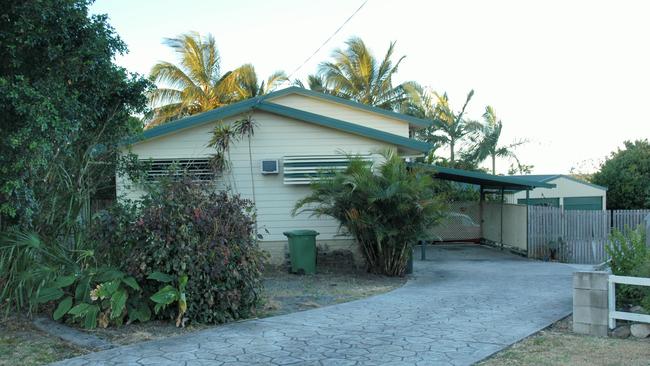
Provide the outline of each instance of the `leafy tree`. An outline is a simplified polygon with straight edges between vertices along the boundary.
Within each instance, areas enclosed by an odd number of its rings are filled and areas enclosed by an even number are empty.
[[[106,15],[88,16],[89,0],[43,0],[35,2],[11,1],[3,3],[3,13],[0,17],[0,162],[0,213],[3,225],[19,225],[27,229],[33,229],[41,234],[56,235],[59,241],[62,228],[75,226],[88,211],[89,198],[104,185],[111,183],[119,140],[143,128],[130,115],[143,112],[146,102],[144,94],[149,82],[113,64],[113,56],[126,52],[126,47],[107,22]]]
[[[515,148],[525,143],[527,141],[520,141],[504,146],[499,144],[503,125],[501,120],[497,118],[496,113],[493,107],[487,106],[484,115],[483,113],[484,123],[473,125],[473,130],[474,136],[472,136],[474,143],[470,150],[466,153],[466,159],[480,163],[487,159],[491,160],[491,170],[492,174],[496,174],[496,161],[497,157],[502,158],[510,158],[515,160],[518,166],[523,168],[514,152]]]
[[[395,42],[391,43],[383,59],[378,61],[360,38],[352,37],[346,43],[347,49],[337,49],[332,53],[333,60],[324,62],[319,65],[319,74],[309,77],[308,83],[311,90],[322,91],[361,103],[387,109],[396,109],[406,96],[404,90],[406,83],[395,86],[393,84],[393,77],[405,56],[400,57],[395,63],[391,60],[394,52]]]
[[[443,205],[434,191],[435,184],[429,172],[414,168],[409,169],[403,159],[393,150],[383,152],[385,162],[374,169],[361,159],[353,158],[345,171],[332,172],[333,176],[326,175],[311,184],[312,193],[295,204],[294,214],[302,209],[316,216],[329,216],[339,221],[342,228],[355,237],[363,254],[370,272],[394,276],[403,276],[411,248],[430,226],[435,225],[442,216]]]
[[[608,187],[607,196],[607,206],[611,209],[645,209],[650,208],[650,145],[647,139],[642,140],[630,141],[624,141],[625,149],[619,149],[611,154],[609,158],[602,164],[600,170],[593,175],[592,182],[596,184]]]
[[[165,44],[172,48],[179,56],[180,61],[179,66],[170,62],[162,61],[153,66],[149,78],[159,86],[150,95],[150,102],[153,109],[153,116],[147,126],[152,126],[187,116],[207,111],[270,92],[282,82],[287,80],[286,75],[280,71],[274,73],[267,80],[260,82],[253,66],[249,64],[245,64],[234,70],[222,73],[221,66],[221,60],[214,37],[209,34],[204,38],[194,31],[174,38],[165,39]]]

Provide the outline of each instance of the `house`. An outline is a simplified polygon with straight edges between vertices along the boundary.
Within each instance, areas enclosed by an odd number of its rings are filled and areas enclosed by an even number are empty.
[[[569,175],[556,174],[554,175],[525,175],[513,176],[523,179],[529,180],[540,183],[550,183],[555,184],[555,188],[536,188],[530,191],[528,202],[532,205],[540,205],[558,207],[562,206],[567,210],[606,210],[606,198],[607,188],[583,181],[575,178]],[[517,204],[526,204],[526,191],[518,191],[506,195],[506,202]]]
[[[256,126],[250,141],[250,157],[248,139],[236,142],[229,149],[230,169],[219,178],[220,183],[254,202],[257,208],[257,216],[262,248],[271,254],[271,261],[277,263],[284,261],[287,242],[284,231],[294,229],[313,229],[319,231],[318,244],[331,250],[344,248],[356,251],[356,246],[350,237],[341,236],[338,222],[333,219],[311,217],[306,212],[292,218],[291,212],[297,200],[308,194],[310,178],[320,170],[345,166],[348,154],[359,155],[375,163],[380,159],[378,152],[387,148],[394,148],[404,157],[420,156],[430,150],[430,144],[409,138],[412,131],[429,126],[427,121],[296,87],[292,87],[145,130],[142,135],[130,140],[124,148],[138,155],[139,159],[153,162],[149,176],[152,180],[173,164],[189,171],[199,177],[209,178],[213,173],[208,167],[208,162],[215,150],[207,146],[216,125],[220,122],[228,124],[246,117],[252,118]],[[143,193],[125,177],[117,176],[117,194],[132,199],[137,198]]]

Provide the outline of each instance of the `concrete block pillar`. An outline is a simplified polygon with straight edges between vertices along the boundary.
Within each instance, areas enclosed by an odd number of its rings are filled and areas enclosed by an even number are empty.
[[[601,271],[591,271],[587,272],[575,272],[573,278],[573,331],[577,333],[603,337],[607,337],[608,333],[608,273]]]

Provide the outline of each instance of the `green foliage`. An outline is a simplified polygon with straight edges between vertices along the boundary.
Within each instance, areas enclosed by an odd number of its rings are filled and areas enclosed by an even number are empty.
[[[649,253],[645,241],[645,232],[641,227],[636,230],[632,230],[628,229],[624,232],[614,229],[610,236],[610,241],[606,249],[607,253],[611,258],[610,265],[613,274],[626,276],[632,274],[634,270],[646,260]]]
[[[650,144],[647,140],[625,141],[625,149],[620,149],[612,153],[610,157],[603,163],[599,171],[594,174],[590,182],[607,187],[607,207],[610,209],[650,209]]]
[[[215,192],[213,183],[201,183],[184,178],[180,180],[163,180],[144,197],[137,210],[126,209],[120,210],[127,218],[102,218],[115,224],[106,228],[120,227],[115,236],[108,232],[101,235],[108,245],[121,248],[127,253],[123,257],[123,270],[134,276],[148,298],[160,291],[160,281],[167,283],[187,295],[187,312],[183,315],[191,321],[206,323],[219,323],[247,317],[253,314],[261,295],[263,262],[264,256],[254,236],[254,209],[251,202],[225,192]],[[178,318],[178,313],[169,308],[158,307],[157,318]],[[188,280],[184,291],[180,290],[185,275]]]
[[[520,170],[524,169],[514,152],[514,149],[526,143],[525,140],[516,142],[506,145],[499,145],[500,141],[503,125],[501,120],[497,118],[496,113],[493,107],[487,106],[484,115],[483,113],[484,122],[472,125],[472,133],[470,137],[472,141],[472,145],[466,153],[464,157],[465,160],[474,161],[480,163],[490,158],[491,166],[491,173],[496,175],[496,158],[509,158],[515,160]]]
[[[332,53],[333,60],[324,62],[319,65],[319,71],[317,75],[309,75],[308,82],[310,89],[334,95],[361,103],[386,109],[393,110],[406,100],[405,88],[408,82],[394,86],[393,79],[404,56],[400,57],[395,63],[392,59],[396,43],[392,41],[384,57],[380,60],[375,57],[360,38],[353,37],[346,41],[347,49],[337,49]],[[297,86],[305,87],[301,82],[293,82]]]
[[[170,304],[177,303],[178,311],[176,319],[176,327],[184,325],[184,321],[183,316],[187,310],[187,302],[186,289],[188,281],[188,275],[181,275],[175,281],[174,277],[160,272],[155,272],[148,276],[148,278],[161,282],[166,283],[174,281],[177,283],[176,287],[168,284],[161,288],[161,289],[149,298],[156,303],[154,310],[156,314]]]
[[[13,1],[3,4],[3,13],[0,22],[0,98],[0,213],[3,224],[18,225],[24,229],[33,230],[50,238],[59,238],[71,233],[62,233],[86,211],[89,198],[104,186],[112,183],[117,142],[138,128],[129,117],[133,113],[142,112],[146,104],[144,93],[148,86],[148,82],[113,64],[113,56],[126,52],[126,47],[108,24],[104,15],[88,16],[88,0],[45,0],[34,2]]]
[[[618,230],[614,230],[610,235],[610,242],[606,249],[607,253],[611,257],[610,266],[613,274],[623,276],[646,277],[650,277],[650,251],[646,245],[646,234],[644,228],[640,227],[635,230],[628,229],[623,233]],[[650,288],[627,285],[617,285],[617,303],[620,305],[624,304],[641,305],[648,311],[650,311]]]
[[[434,192],[435,185],[429,173],[414,169],[409,169],[404,161],[395,151],[390,150],[383,153],[386,162],[376,168],[376,172],[363,160],[352,157],[350,164],[345,171],[331,172],[332,176],[325,175],[311,184],[312,193],[297,203],[294,209],[294,215],[301,209],[317,216],[329,216],[335,218],[346,231],[355,237],[360,246],[370,272],[396,276],[403,276],[412,247],[427,229],[441,219],[443,206],[440,199]]]
[[[204,112],[243,100],[268,93],[288,79],[283,71],[274,72],[267,80],[260,83],[254,67],[250,64],[242,65],[234,70],[222,73],[221,66],[221,60],[214,37],[209,34],[204,38],[194,31],[177,37],[165,39],[165,43],[178,54],[180,61],[179,65],[163,61],[153,66],[149,78],[157,84],[158,88],[151,93],[150,100],[153,110],[153,115],[147,126],[152,126],[194,114]]]
[[[434,147],[429,156],[429,162],[433,162],[433,155],[436,149],[443,147],[448,147],[450,151],[449,162],[452,167],[456,167],[457,161],[456,154],[467,136],[477,130],[481,125],[477,122],[467,119],[465,115],[467,107],[472,99],[474,94],[474,89],[469,92],[463,105],[460,111],[455,112],[451,107],[447,93],[441,95],[440,93],[427,91],[418,85],[412,84],[407,87],[406,91],[409,97],[408,102],[404,103],[401,108],[403,113],[407,113],[431,121],[431,126],[418,131],[417,137],[422,140],[431,143]]]
[[[102,327],[106,327],[111,324],[121,325],[128,314],[128,322],[137,320],[143,322],[150,319],[150,310],[148,305],[141,295],[142,290],[135,279],[112,267],[102,267],[95,269],[89,269],[70,275],[59,276],[49,283],[38,294],[37,301],[41,303],[58,302],[53,314],[55,321],[67,317],[90,329],[95,328],[98,324]]]
[[[40,304],[60,297],[61,291],[57,289],[47,289],[51,280],[55,277],[57,286],[61,287],[71,280],[69,276],[82,271],[92,265],[94,252],[92,247],[79,245],[73,241],[67,241],[44,242],[37,233],[12,230],[4,234],[0,239],[0,298],[0,303],[6,313],[24,310],[31,314],[37,312]]]

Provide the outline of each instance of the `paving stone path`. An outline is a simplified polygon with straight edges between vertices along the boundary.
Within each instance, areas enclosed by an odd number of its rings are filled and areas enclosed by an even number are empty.
[[[468,245],[464,246],[442,246],[429,249],[426,257],[433,260],[415,262],[415,276],[403,287],[386,294],[348,303],[280,316],[225,325],[187,335],[125,346],[62,361],[58,365],[287,365],[470,365],[539,330],[570,313],[572,306],[572,273],[575,269],[568,265],[531,261],[493,249]]]

